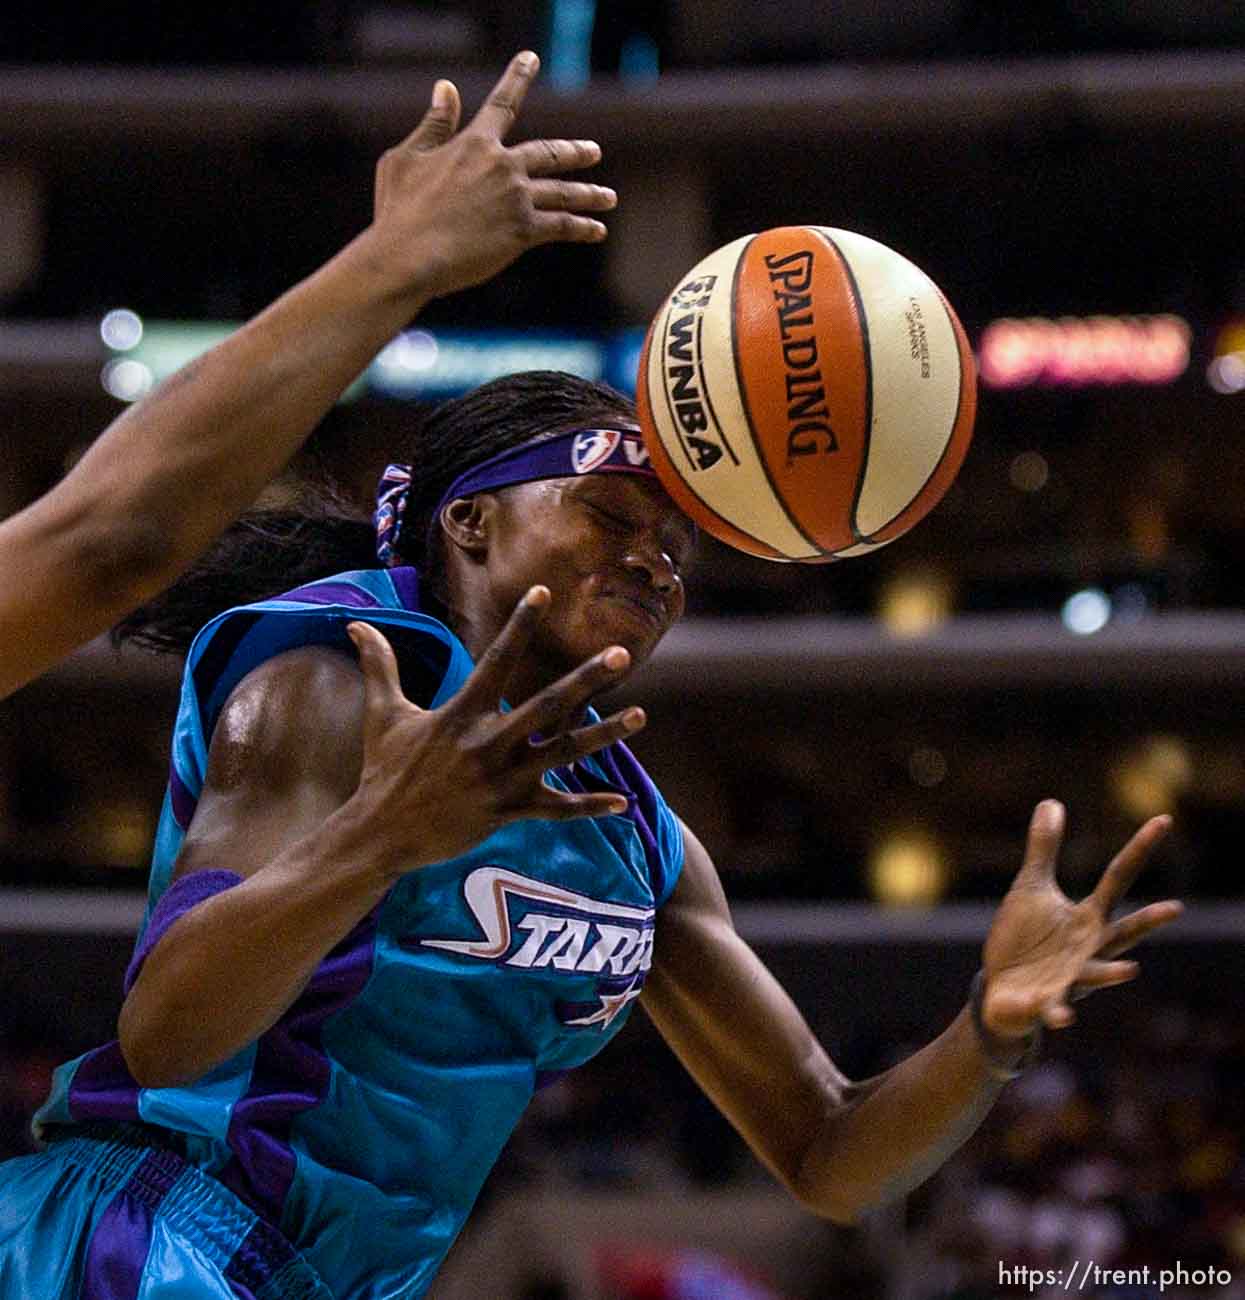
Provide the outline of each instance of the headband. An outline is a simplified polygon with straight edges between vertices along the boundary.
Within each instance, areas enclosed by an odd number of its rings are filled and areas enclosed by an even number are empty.
[[[656,477],[640,433],[633,429],[586,428],[517,445],[474,465],[457,477],[443,494],[432,517],[438,518],[447,502],[484,491],[520,483],[606,472],[620,472]],[[390,464],[379,483],[374,519],[377,536],[377,555],[382,564],[389,568],[398,563],[397,550],[411,482],[411,466],[404,464]]]

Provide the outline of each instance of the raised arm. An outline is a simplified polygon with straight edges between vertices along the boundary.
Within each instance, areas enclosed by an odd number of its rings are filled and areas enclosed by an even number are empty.
[[[476,117],[459,132],[460,98],[450,81],[437,82],[431,107],[411,136],[383,156],[377,168],[374,222],[335,257],[213,350],[190,364],[111,424],[58,487],[0,525],[0,696],[8,694],[168,584],[257,494],[381,347],[431,300],[487,280],[533,245],[554,241],[597,242],[606,230],[592,215],[614,206],[615,196],[604,187],[556,179],[559,174],[596,163],[600,149],[589,141],[535,140],[508,147],[503,142],[539,65],[534,53],[516,56]]]
[[[847,1080],[815,1038],[798,1009],[735,930],[714,865],[693,834],[685,831],[686,863],[673,897],[660,914],[651,971],[641,1001],[673,1050],[758,1156],[804,1205],[836,1221],[850,1222],[875,1206],[910,1190],[935,1170],[978,1127],[1039,1020],[1054,1029],[1071,1021],[1066,999],[1077,993],[1132,978],[1135,964],[1109,960],[1179,913],[1177,903],[1155,904],[1113,924],[1106,915],[1166,828],[1166,819],[1156,817],[1138,832],[1105,873],[1098,892],[1074,905],[1054,886],[1054,859],[1062,829],[1062,808],[1046,802],[1034,814],[1023,870],[1001,908],[987,943],[980,1032],[967,1007],[927,1046],[878,1077],[857,1083]]]

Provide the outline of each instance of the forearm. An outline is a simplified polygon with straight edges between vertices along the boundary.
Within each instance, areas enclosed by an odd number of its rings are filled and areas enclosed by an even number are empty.
[[[807,1148],[795,1181],[802,1200],[836,1218],[850,1218],[909,1192],[932,1174],[978,1128],[1003,1086],[991,1072],[966,1008],[939,1037],[883,1074],[850,1086],[831,1109]]]
[[[661,913],[644,1003],[667,1042],[756,1153],[804,1206],[835,1221],[849,1222],[889,1198],[901,1195],[930,1174],[978,1126],[998,1091],[967,1010],[928,1046],[875,1079],[853,1084],[841,1073],[789,996],[733,927],[717,875],[700,842],[685,828],[685,868],[674,896]]]
[[[155,522],[159,543],[145,577],[154,585],[173,576],[258,494],[376,353],[420,310],[430,295],[425,286],[394,283],[370,228],[314,273],[209,352],[191,362],[147,398],[124,413],[92,447],[62,489],[90,491],[95,507],[121,529],[136,518]]]
[[[1145,933],[1180,914],[1176,902],[1153,905],[1106,928],[1102,920],[1170,819],[1154,818],[1117,854],[1094,896],[1074,906],[1050,883],[1063,820],[1060,805],[1047,801],[1035,812],[1021,873],[1005,900],[987,941],[983,970],[973,984],[971,1004],[930,1044],[876,1078],[853,1084],[841,1074],[792,1002],[734,928],[716,870],[697,838],[684,826],[685,865],[674,895],[662,911],[644,1002],[664,1038],[765,1164],[812,1210],[845,1222],[912,1189],[944,1162],[978,1127],[1002,1087],[1035,1048],[1042,1023],[1058,1028],[1071,1018],[1063,1003],[1077,984],[1106,985],[1132,976],[1131,964],[1106,960],[1131,946]]]
[[[327,954],[380,903],[395,877],[378,868],[377,831],[356,799],[332,814],[319,830],[307,836],[240,883],[203,901],[178,918],[152,949],[126,999],[119,1018],[119,1038],[129,1069],[143,1086],[171,1086],[198,1078],[261,1036],[293,1004]]]
[[[207,354],[192,362],[112,423],[54,491],[0,525],[0,696],[17,688],[169,583],[252,501],[380,348],[414,315],[431,294],[425,285],[395,284],[369,230],[316,272]]]

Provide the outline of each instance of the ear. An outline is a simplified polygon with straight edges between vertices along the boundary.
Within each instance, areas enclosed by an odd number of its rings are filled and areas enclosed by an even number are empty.
[[[478,561],[487,553],[490,529],[496,506],[496,499],[490,493],[483,493],[467,498],[456,498],[443,506],[439,523],[449,545]]]

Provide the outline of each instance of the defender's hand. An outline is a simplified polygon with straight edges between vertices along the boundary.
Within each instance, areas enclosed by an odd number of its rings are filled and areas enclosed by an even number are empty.
[[[461,102],[456,87],[446,79],[436,82],[431,106],[411,136],[384,154],[377,165],[373,227],[368,233],[395,276],[398,293],[416,288],[425,297],[436,297],[479,284],[502,270],[528,248],[553,241],[594,243],[606,238],[606,226],[588,214],[613,209],[617,200],[613,189],[560,179],[560,174],[591,166],[600,160],[600,146],[590,140],[538,139],[507,147],[504,143],[540,65],[536,54],[526,51],[516,55],[473,120],[460,131]]]

